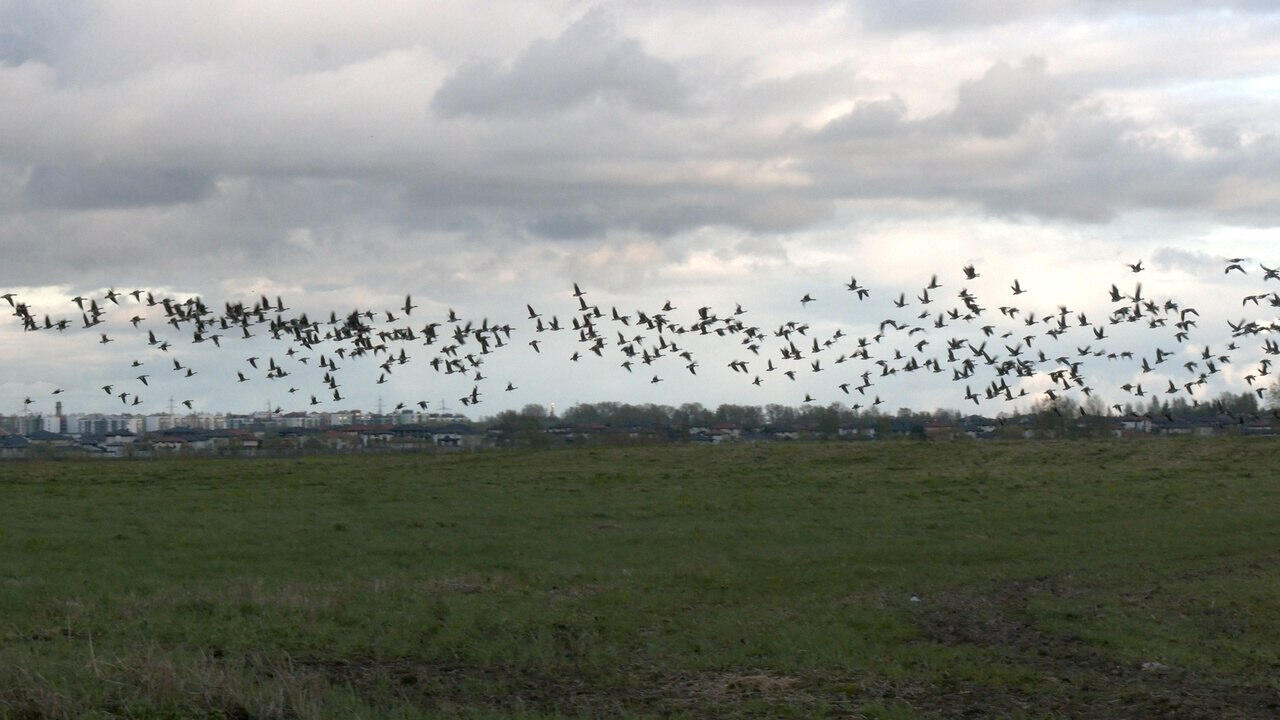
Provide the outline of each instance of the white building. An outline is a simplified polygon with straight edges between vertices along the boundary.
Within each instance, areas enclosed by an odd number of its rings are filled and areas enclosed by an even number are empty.
[[[146,421],[144,416],[138,415],[116,414],[89,414],[78,417],[75,434],[80,435],[104,435],[108,433],[123,430],[127,430],[136,434],[144,433]]]
[[[165,413],[159,413],[146,416],[146,433],[161,432],[175,428],[183,427],[206,430],[219,430],[227,428],[226,416],[221,414],[205,413],[171,414]]]

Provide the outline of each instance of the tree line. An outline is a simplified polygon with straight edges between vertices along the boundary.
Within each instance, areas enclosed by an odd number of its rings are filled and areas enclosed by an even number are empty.
[[[975,408],[973,412],[954,409],[916,410],[900,407],[893,415],[880,412],[878,408],[856,411],[842,404],[789,406],[780,404],[755,405],[723,404],[711,409],[697,402],[673,405],[606,402],[577,404],[554,416],[543,404],[529,404],[518,410],[507,410],[480,422],[514,435],[562,426],[573,427],[604,426],[614,428],[638,428],[685,433],[693,429],[729,425],[745,429],[801,429],[834,435],[841,428],[888,428],[896,418],[917,425],[938,421],[956,423],[976,414],[1000,422],[1028,417],[1036,428],[1066,432],[1109,427],[1110,418],[1128,415],[1194,420],[1224,416],[1242,418],[1257,416],[1262,410],[1254,393],[1245,392],[1240,394],[1224,393],[1214,400],[1193,404],[1180,396],[1170,400],[1153,396],[1145,403],[1128,403],[1117,409],[1091,397],[1082,406],[1070,398],[1038,399],[1025,411],[986,416]]]

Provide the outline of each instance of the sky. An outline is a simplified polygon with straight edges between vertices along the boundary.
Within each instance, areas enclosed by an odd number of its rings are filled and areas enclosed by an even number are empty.
[[[577,402],[742,403],[858,402],[836,386],[861,374],[833,366],[849,338],[804,361],[797,381],[761,371],[783,342],[772,332],[788,320],[811,327],[800,339],[871,336],[889,316],[924,325],[935,355],[950,335],[982,338],[981,324],[1022,325],[998,312],[1016,278],[1029,290],[1017,303],[1042,315],[1063,305],[1105,320],[1111,283],[1198,309],[1200,319],[1187,343],[1174,343],[1171,329],[1117,328],[1110,342],[1144,356],[1161,347],[1187,357],[1232,341],[1226,319],[1271,319],[1266,307],[1241,307],[1240,296],[1268,290],[1259,264],[1280,265],[1280,12],[1272,2],[1050,0],[751,2],[383,2],[374,9],[340,2],[117,2],[0,0],[0,288],[42,315],[81,317],[69,298],[140,289],[180,299],[198,295],[215,307],[265,294],[316,318],[353,309],[396,310],[412,294],[414,325],[458,316],[513,325],[511,347],[486,359],[479,416],[532,403],[565,407]],[[302,366],[290,380],[299,393],[247,371],[246,357],[284,352],[264,337],[210,349],[171,327],[168,357],[141,340],[165,318],[153,310],[137,332],[125,321],[139,310],[112,306],[105,327],[24,334],[16,317],[0,316],[0,413],[50,410],[53,389],[71,411],[122,410],[106,383],[143,401],[129,411],[161,411],[173,396],[201,410],[326,409],[423,400],[451,408],[479,382],[431,370],[432,346],[406,345],[412,360],[378,385],[379,368],[360,359],[344,369],[344,401],[305,407],[319,379]],[[568,334],[536,336],[525,305],[566,321],[576,312],[575,281],[606,314],[674,306],[670,319],[689,326],[703,306],[767,332],[760,356],[749,356],[737,337],[678,339],[699,361],[695,375],[676,357],[627,373],[607,321],[608,351],[569,361],[583,346]],[[911,301],[936,273],[948,308],[961,286],[975,293],[988,313],[965,326],[938,330],[889,302],[903,291]],[[933,379],[902,373],[874,387],[889,409],[968,406],[950,372]],[[1138,379],[1155,386],[1186,373],[1098,359],[1087,363],[1097,391],[1112,403],[1129,400],[1118,385]],[[1240,339],[1241,354],[1196,397],[1243,389],[1262,337]],[[178,382],[168,368],[173,356],[200,370],[200,377]],[[725,365],[750,358],[758,387]],[[1245,257],[1248,275],[1222,273],[1230,257]],[[845,290],[851,276],[872,292],[864,302]],[[1078,327],[1060,343],[1078,349],[1090,340]],[[877,345],[913,349],[903,332]],[[158,382],[142,387],[134,359]],[[1041,377],[1022,379],[1037,393],[1048,385]],[[815,358],[830,370],[804,374]]]

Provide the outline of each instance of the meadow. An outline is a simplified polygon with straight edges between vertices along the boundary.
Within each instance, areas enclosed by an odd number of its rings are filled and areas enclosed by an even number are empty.
[[[251,460],[0,463],[0,718],[371,718],[786,717],[1241,718],[1280,716],[1280,442],[1214,438],[1057,442],[793,444],[646,447]]]

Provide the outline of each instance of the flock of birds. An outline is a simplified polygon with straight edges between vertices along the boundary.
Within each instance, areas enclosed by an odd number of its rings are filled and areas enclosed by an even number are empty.
[[[132,343],[141,353],[120,376],[99,389],[128,408],[140,405],[153,383],[191,380],[200,373],[187,357],[192,346],[236,353],[237,343],[272,341],[273,352],[243,356],[224,380],[243,383],[260,378],[279,383],[314,407],[343,402],[343,380],[349,368],[365,366],[380,385],[414,362],[472,387],[456,400],[464,406],[480,405],[489,390],[486,362],[497,352],[552,353],[552,336],[569,336],[576,342],[567,362],[614,360],[617,370],[659,384],[670,371],[695,374],[711,365],[722,367],[751,385],[795,381],[802,374],[826,374],[833,397],[847,397],[854,411],[883,405],[880,387],[888,378],[938,374],[963,388],[963,402],[977,405],[1042,399],[1054,412],[1070,396],[1081,415],[1099,412],[1085,364],[1104,361],[1131,365],[1133,379],[1118,387],[1142,406],[1152,397],[1183,398],[1193,408],[1208,402],[1206,386],[1231,363],[1249,364],[1242,377],[1261,399],[1279,346],[1274,339],[1250,339],[1280,330],[1275,320],[1227,322],[1231,339],[1219,348],[1195,344],[1200,311],[1173,299],[1145,295],[1140,281],[1129,291],[1110,285],[1110,313],[1097,319],[1062,305],[1043,313],[1020,306],[1027,290],[1016,278],[991,308],[963,286],[952,292],[934,274],[918,291],[899,293],[872,333],[818,332],[817,323],[795,318],[769,328],[751,324],[742,305],[719,311],[707,306],[681,310],[668,301],[656,308],[626,312],[594,303],[578,284],[572,284],[572,312],[548,315],[527,304],[520,326],[461,317],[451,308],[444,317],[422,318],[410,294],[397,309],[331,311],[320,317],[292,311],[280,296],[211,306],[200,298],[159,297],[144,289],[72,298],[61,314],[40,313],[14,291],[0,295],[24,331],[35,333],[88,332],[100,345]],[[1264,289],[1266,281],[1280,281],[1280,269],[1260,265],[1262,287],[1242,298],[1242,306],[1280,308],[1280,293]],[[1121,326],[1143,329],[1155,340],[1141,352],[1108,345]],[[871,291],[853,277],[844,285],[845,301],[860,304],[871,299]],[[693,338],[706,338],[727,350],[715,360],[692,350]],[[1229,258],[1223,273],[1252,276],[1246,258]],[[822,299],[807,292],[798,302],[802,314]],[[397,402],[396,412],[415,405],[426,411],[428,399]],[[981,277],[973,264],[961,268],[965,282]],[[1141,261],[1125,265],[1134,276],[1145,270]],[[1141,378],[1156,372],[1162,382],[1143,385]],[[512,380],[498,384],[508,393],[518,389]],[[1117,402],[1104,411],[1120,413],[1126,408]],[[1257,358],[1240,358],[1257,346]],[[801,402],[817,401],[807,392]],[[191,398],[181,404],[194,410]]]

